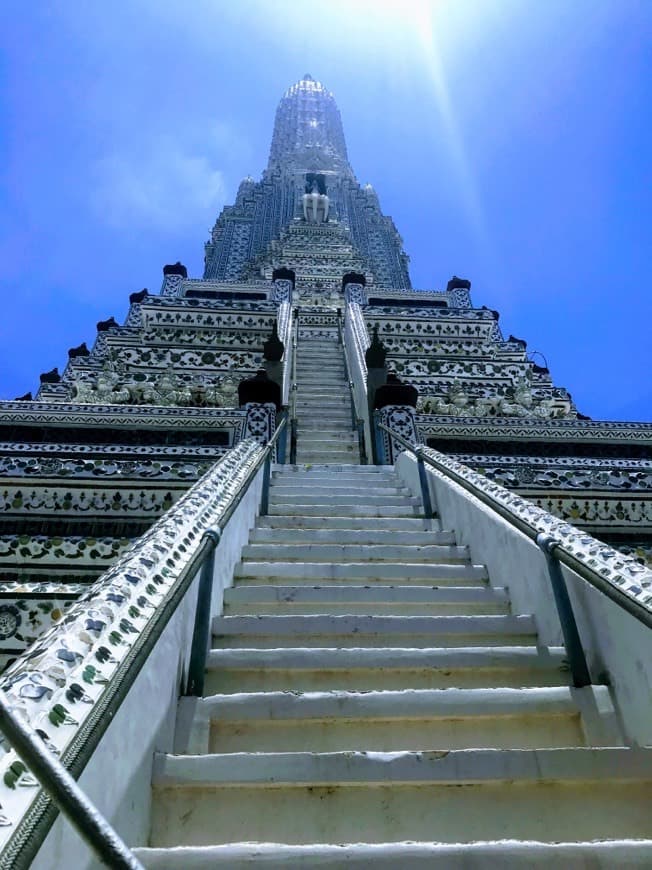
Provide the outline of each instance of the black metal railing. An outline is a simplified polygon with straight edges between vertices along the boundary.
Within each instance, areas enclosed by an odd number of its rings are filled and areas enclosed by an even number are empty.
[[[298,428],[297,419],[297,411],[296,407],[298,386],[297,383],[297,373],[296,369],[297,363],[298,338],[299,330],[299,309],[297,308],[294,313],[294,324],[292,342],[291,379],[289,412],[290,416],[290,464],[296,464],[297,448],[297,432]]]
[[[424,515],[428,519],[438,517],[438,512],[434,495],[430,490],[428,483],[425,467],[425,460],[423,452],[423,445],[414,445],[401,435],[390,429],[378,420],[377,411],[374,414],[374,425],[377,431],[381,429],[388,433],[392,439],[399,443],[402,447],[414,454],[417,460],[420,486]],[[379,449],[379,455],[383,455],[385,452]]]
[[[424,464],[432,467],[445,477],[459,485],[536,544],[545,556],[553,595],[560,622],[573,683],[577,687],[589,686],[592,682],[584,650],[561,565],[564,565],[603,594],[644,625],[652,629],[652,614],[635,600],[624,594],[616,585],[611,583],[588,564],[564,549],[562,542],[528,522],[464,476],[454,471],[431,455],[434,451],[421,445],[415,446],[402,436],[376,420],[375,425],[386,432],[397,442],[416,457],[419,464],[419,474],[425,513],[431,495]]]
[[[339,342],[342,347],[344,360],[345,374],[349,389],[351,416],[351,426],[352,430],[357,432],[360,458],[360,464],[364,465],[368,464],[364,426],[364,420],[358,415],[357,410],[355,396],[355,385],[350,374],[350,369],[348,361],[348,348],[344,336],[344,332],[342,328],[342,317],[341,310],[338,308],[337,325]]]
[[[59,809],[63,813],[104,865],[117,870],[144,870],[143,866],[93,804],[61,762],[46,746],[39,736],[21,719],[15,715],[0,691],[0,729],[16,752],[20,756]]]

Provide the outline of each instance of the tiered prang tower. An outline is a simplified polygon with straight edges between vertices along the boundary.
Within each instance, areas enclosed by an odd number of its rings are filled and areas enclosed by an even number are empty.
[[[392,219],[383,214],[374,188],[359,184],[349,163],[340,116],[332,94],[307,74],[286,92],[277,110],[268,165],[259,181],[243,179],[234,204],[223,209],[206,244],[204,278],[189,278],[181,263],[165,267],[161,293],[135,292],[123,325],[111,317],[97,325],[95,341],[71,349],[62,375],[55,369],[42,375],[38,394],[0,405],[3,480],[0,561],[3,626],[0,643],[5,658],[17,655],[135,539],[147,529],[212,462],[248,434],[269,437],[273,421],[238,406],[237,385],[263,365],[263,346],[275,323],[286,353],[275,370],[286,406],[290,399],[292,337],[335,328],[341,312],[351,351],[350,374],[360,398],[368,381],[365,353],[375,329],[386,350],[386,368],[419,390],[416,415],[389,414],[387,421],[468,464],[561,517],[643,559],[649,556],[652,531],[650,425],[592,421],[579,414],[568,392],[528,356],[526,341],[501,334],[498,311],[472,305],[469,281],[453,277],[444,291],[411,290],[407,256]],[[363,414],[367,454],[377,439],[370,416]],[[392,445],[385,443],[385,460],[392,459]]]
[[[527,351],[526,341],[501,332],[498,312],[472,304],[469,280],[452,277],[444,290],[414,290],[400,236],[370,185],[360,186],[349,164],[340,117],[332,95],[308,74],[286,92],[277,113],[268,165],[258,183],[248,176],[217,220],[206,246],[205,276],[191,279],[181,262],[164,266],[160,293],[133,292],[125,322],[101,321],[94,340],[69,350],[66,367],[43,373],[37,395],[0,403],[0,612],[1,698],[31,730],[31,743],[67,767],[100,812],[148,868],[276,866],[534,866],[647,866],[651,845],[652,735],[650,724],[652,573],[645,565],[652,533],[650,424],[590,421]],[[0,865],[38,868],[97,866],[53,805],[15,749],[0,739]]]

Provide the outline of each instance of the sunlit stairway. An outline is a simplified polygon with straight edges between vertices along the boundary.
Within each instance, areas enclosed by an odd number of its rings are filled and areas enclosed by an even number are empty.
[[[298,463],[359,463],[359,453],[357,438],[352,431],[349,387],[345,375],[343,348],[338,342],[337,328],[322,328],[319,338],[302,337],[298,343],[297,360],[297,414],[298,420],[297,459]]]
[[[538,648],[535,618],[511,615],[508,589],[489,587],[484,566],[471,564],[466,548],[456,546],[454,534],[419,516],[419,505],[390,470],[372,466],[285,467],[274,473],[269,516],[259,519],[225,598],[225,613],[214,620],[214,648],[209,656],[205,698],[180,702],[175,754],[156,756],[154,770],[151,848],[137,851],[145,866],[173,868],[239,867],[549,867],[553,861],[566,868],[649,867],[648,844],[630,840],[651,836],[652,774],[646,750],[623,749],[607,688],[571,690],[562,648]]]

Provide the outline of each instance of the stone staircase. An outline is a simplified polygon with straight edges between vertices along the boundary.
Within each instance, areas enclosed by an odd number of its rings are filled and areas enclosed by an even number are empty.
[[[321,328],[319,337],[300,334],[297,352],[297,415],[298,419],[297,462],[309,464],[316,463],[359,463],[359,451],[356,434],[352,431],[349,387],[345,375],[343,350],[338,341],[337,328]]]
[[[624,747],[607,688],[571,689],[562,648],[538,648],[535,617],[511,614],[508,588],[491,588],[483,565],[472,565],[466,548],[457,546],[454,534],[419,516],[420,507],[391,469],[354,465],[279,466],[273,475],[269,516],[259,518],[225,598],[224,614],[213,619],[214,646],[208,658],[205,697],[180,702],[174,754],[158,754],[154,762],[151,848],[136,850],[144,866],[154,868],[263,867],[548,867],[555,861],[565,868],[645,867],[650,861],[652,766],[648,751]]]

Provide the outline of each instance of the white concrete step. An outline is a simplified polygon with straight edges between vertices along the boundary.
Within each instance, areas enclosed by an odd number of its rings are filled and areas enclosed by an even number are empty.
[[[398,486],[396,482],[388,481],[348,479],[348,482],[342,481],[336,486],[329,483],[327,479],[322,478],[311,482],[306,480],[300,481],[284,478],[272,478],[271,489],[274,493],[300,497],[304,497],[308,493],[331,495],[386,496],[397,497],[411,497],[411,493],[406,487]]]
[[[343,367],[333,370],[328,362],[315,361],[313,364],[297,366],[297,381],[298,385],[313,384],[316,386],[338,382],[342,384],[349,384]]]
[[[302,397],[319,399],[323,397],[330,398],[342,398],[343,396],[350,401],[350,392],[342,393],[342,385],[318,385],[313,386],[301,385],[301,393]]]
[[[344,426],[336,436],[324,437],[324,433],[321,433],[315,430],[314,433],[299,431],[297,439],[297,449],[301,448],[308,449],[314,452],[320,450],[324,450],[327,454],[342,448],[349,449],[353,447],[357,450],[358,442],[357,436],[351,430],[349,426]]]
[[[284,615],[236,616],[220,616],[213,619],[213,632],[216,647],[227,646],[237,648],[256,646],[271,647],[304,645],[309,647],[328,646],[350,647],[369,646],[406,646],[408,640],[410,645],[419,648],[438,646],[447,647],[459,646],[524,645],[534,642],[536,632],[533,617],[503,615],[443,616],[324,615],[325,614],[300,616]]]
[[[303,491],[296,493],[287,491],[288,488],[276,487],[270,487],[269,495],[271,503],[276,505],[285,502],[290,502],[297,506],[306,506],[323,505],[326,509],[330,506],[353,506],[360,505],[362,501],[367,506],[415,508],[421,506],[421,500],[414,497],[401,494],[394,495],[386,494],[375,495],[364,489],[354,494],[346,492],[319,492],[314,495]]]
[[[229,753],[254,752],[302,752],[381,751],[486,748],[541,748],[586,745],[579,709],[572,690],[566,687],[500,688],[380,691],[276,692],[256,692],[207,696],[194,705],[194,725],[187,745],[191,751]],[[177,750],[185,755],[186,746]]]
[[[351,461],[358,457],[357,451],[353,450],[343,450],[328,452],[323,450],[317,451],[311,451],[306,448],[303,449],[297,448],[297,460],[306,463],[327,461],[329,459],[335,462],[340,462]],[[305,513],[311,513],[307,509]]]
[[[344,368],[344,356],[341,346],[326,346],[322,347],[315,347],[303,352],[301,350],[297,355],[297,369],[300,370],[307,365],[314,365],[316,362],[323,363],[324,369],[329,371],[333,369],[340,370]]]
[[[272,870],[284,870],[288,868],[355,868],[359,870],[422,870],[439,867],[449,870],[486,870],[491,867],[509,870],[548,870],[552,867],[574,870],[612,870],[616,868],[649,868],[649,857],[652,852],[652,839],[569,843],[554,843],[505,841],[456,844],[433,842],[400,842],[292,845],[275,842],[245,842],[214,846],[169,848],[138,848],[133,851],[147,870],[204,870],[215,867],[224,867],[230,870],[248,870],[254,866]]]
[[[339,377],[343,379],[345,376],[345,367],[341,357],[336,357],[320,354],[309,358],[297,359],[297,376],[300,377],[323,375],[332,378]]]
[[[416,505],[378,506],[370,504],[365,504],[357,506],[350,505],[332,506],[332,516],[361,517],[387,517],[407,518],[420,515],[421,511]],[[279,503],[270,504],[270,514],[274,515],[299,516],[305,517],[314,516],[323,516],[326,507],[321,501],[315,504]]]
[[[451,719],[553,715],[580,715],[570,687],[558,687],[413,690],[355,692],[349,691],[309,692],[262,692],[210,695],[199,700],[197,715],[214,721],[227,722],[295,720],[333,720],[339,718],[350,720],[366,719],[371,720]],[[608,699],[609,689],[599,686],[601,695]]]
[[[350,391],[347,380],[343,377],[331,376],[321,376],[316,374],[310,375],[298,376],[296,381],[298,389],[298,394],[301,395],[305,392],[311,393],[324,391],[333,392],[338,392],[340,396],[346,397],[350,402]]]
[[[296,528],[283,528],[257,527],[251,532],[250,541],[256,544],[337,544],[384,545],[390,538],[386,530],[380,529],[366,529]],[[404,546],[418,546],[451,545],[456,542],[453,532],[416,532],[406,530],[401,533],[400,539]]]
[[[297,376],[297,380],[298,390],[301,395],[305,391],[318,394],[323,391],[332,392],[339,390],[340,394],[350,400],[350,390],[348,384],[348,380],[343,373],[339,375],[330,372],[327,378],[316,368],[314,374],[311,372],[305,372]]]
[[[310,410],[305,408],[297,409],[298,433],[304,432],[315,428],[305,423],[307,422],[326,417],[325,422],[328,422],[329,428],[339,429],[340,433],[345,430],[349,432],[354,432],[351,428],[351,413],[345,408],[341,411],[330,408],[326,411],[321,412],[317,409]],[[339,434],[335,437],[339,438]]]
[[[396,476],[386,471],[374,471],[375,466],[355,466],[338,470],[337,474],[333,473],[329,466],[322,468],[316,466],[308,470],[296,465],[275,466],[271,479],[286,482],[311,484],[311,482],[326,483],[335,488],[355,482],[362,484],[368,482],[374,485],[390,485],[403,487],[404,483]]]
[[[255,561],[268,560],[311,562],[383,562],[388,561],[393,562],[404,561],[408,563],[425,562],[432,564],[468,562],[470,553],[466,546],[450,546],[433,544],[424,546],[412,546],[400,544],[304,544],[284,544],[276,543],[271,547],[267,544],[254,544],[245,545],[242,552],[242,561]]]
[[[325,440],[338,440],[344,436],[357,437],[357,434],[351,428],[350,417],[348,421],[336,421],[328,420],[328,425],[324,425],[322,428],[309,426],[298,420],[298,429],[297,436],[300,441],[304,441],[308,438],[319,438]]]
[[[299,466],[288,466],[288,472],[273,473],[272,484],[297,487],[304,486],[309,489],[314,486],[331,489],[335,492],[347,487],[364,488],[392,488],[405,492],[410,491],[404,482],[390,475],[384,474],[375,474],[366,470],[369,466],[355,466],[355,471],[347,469],[339,472],[335,476],[322,471],[316,466],[306,469]],[[315,431],[310,433],[311,437],[320,433]],[[350,429],[346,432],[354,437]]]
[[[290,614],[349,613],[405,615],[443,615],[500,614],[509,612],[509,600],[505,590],[495,590],[488,587],[459,587],[393,586],[353,586],[261,585],[246,584],[225,591],[225,615],[285,613]]]
[[[330,414],[328,419],[324,420],[317,416],[316,418],[303,416],[299,423],[299,431],[302,432],[311,430],[322,431],[326,434],[334,430],[338,433],[344,428],[351,429],[351,415],[349,413],[347,418],[335,419],[331,419]]]
[[[347,409],[351,414],[351,405],[350,400],[347,395],[342,395],[342,388],[339,388],[339,395],[334,392],[331,394],[309,394],[302,390],[297,393],[297,411],[300,407],[305,408],[314,409],[335,407]]]
[[[153,784],[156,796],[153,812],[151,842],[158,846],[198,845],[246,841],[278,842],[281,831],[284,843],[343,843],[359,841],[362,834],[366,843],[429,841],[464,843],[501,839],[552,842],[604,840],[606,823],[613,839],[649,838],[649,808],[652,802],[652,751],[643,749],[601,748],[557,748],[533,750],[493,749],[381,753],[376,752],[211,754],[203,756],[154,755]]]
[[[333,370],[326,364],[317,363],[313,366],[309,367],[303,367],[297,371],[297,383],[303,386],[309,382],[317,389],[331,385],[337,381],[341,384],[349,384],[343,366],[337,370]],[[349,392],[347,385],[347,393]]]
[[[337,447],[338,444],[352,442],[358,442],[358,434],[351,427],[350,417],[349,419],[338,422],[331,420],[330,431],[326,431],[317,429],[307,429],[299,423],[297,435],[297,444],[324,444],[330,447]]]
[[[538,649],[532,646],[442,648],[385,647],[323,648],[290,647],[277,649],[246,648],[210,650],[207,663],[206,693],[265,691],[327,691],[336,689],[365,690],[392,690],[408,688],[470,688],[540,686],[556,686],[567,683],[568,666],[564,648]]]
[[[325,357],[315,357],[310,360],[301,361],[297,360],[297,378],[303,379],[310,378],[327,377],[333,380],[337,378],[344,380],[346,375],[344,365],[339,363],[334,366],[333,361]]]
[[[359,483],[352,478],[347,485],[336,486],[329,486],[325,480],[316,481],[312,484],[306,481],[283,480],[272,480],[271,491],[280,496],[287,496],[289,501],[296,499],[301,501],[309,494],[316,496],[357,496],[362,499],[368,496],[399,498],[414,498],[408,490],[404,490],[389,482],[380,482],[376,485],[366,481]]]
[[[438,520],[413,517],[338,517],[319,515],[306,516],[284,515],[258,517],[257,528],[262,529],[311,530],[336,530],[355,531],[359,530],[390,533],[394,531],[407,532],[428,532],[432,529],[436,530],[440,528]],[[454,532],[445,532],[449,534],[454,536]]]
[[[350,413],[350,402],[347,396],[309,397],[303,396],[300,390],[297,399],[297,409],[304,408],[309,408],[313,409],[318,408],[327,409],[334,408],[338,410],[344,409]]]
[[[366,475],[374,473],[385,476],[394,474],[391,466],[378,466],[368,465],[364,466],[354,465],[335,465],[326,463],[321,465],[316,464],[307,469],[300,464],[290,465],[278,465],[273,466],[273,470],[282,473],[292,474],[333,475],[339,476],[341,473]]]
[[[303,402],[300,400],[297,401],[297,416],[300,422],[305,417],[309,415],[314,419],[314,415],[319,413],[319,418],[323,422],[336,423],[339,421],[348,421],[350,426],[351,420],[351,415],[350,408],[345,402],[337,405],[332,403],[327,405],[324,403],[315,404]]]
[[[390,562],[375,562],[316,563],[267,560],[256,560],[244,560],[238,563],[235,570],[234,578],[245,578],[260,577],[298,580],[325,581],[352,581],[364,579],[368,583],[376,580],[383,581],[390,586],[391,582],[410,583],[421,581],[421,585],[437,585],[448,580],[448,586],[457,583],[483,584],[488,580],[485,566],[462,564],[441,564]]]

